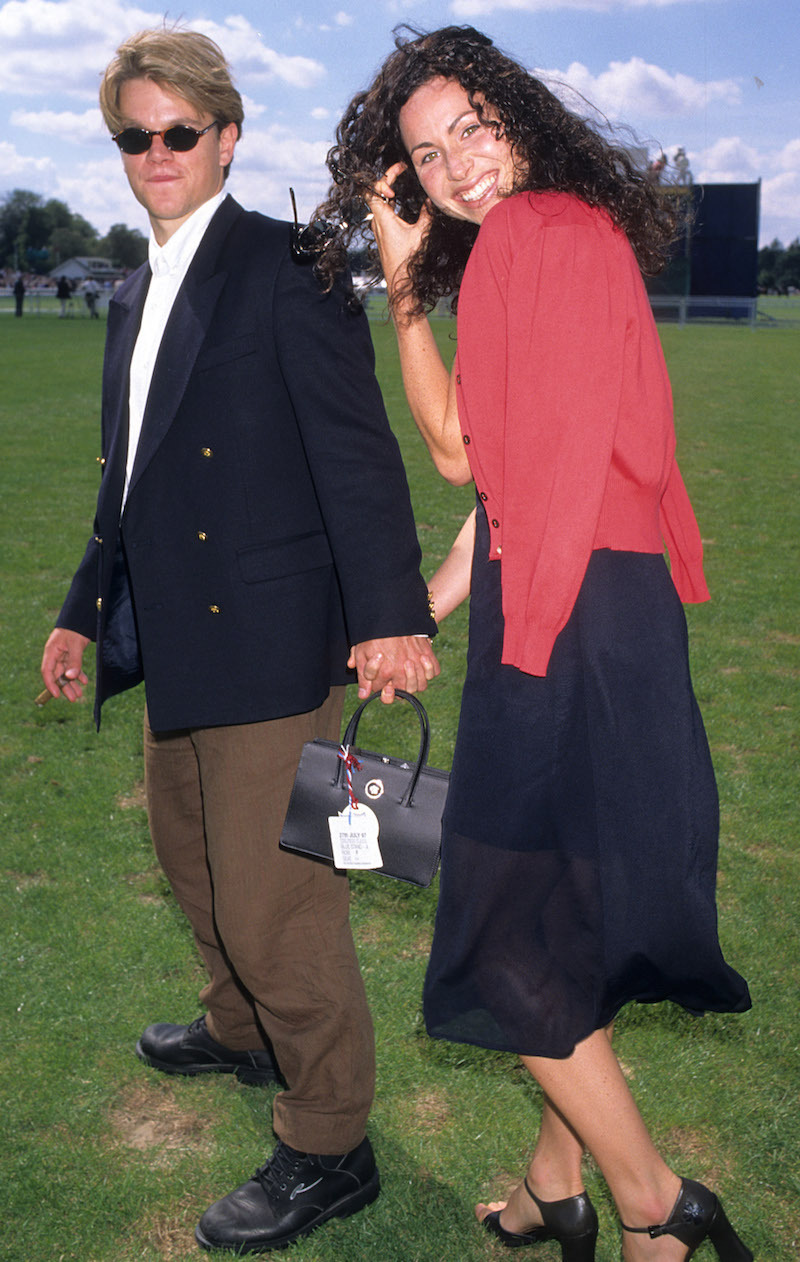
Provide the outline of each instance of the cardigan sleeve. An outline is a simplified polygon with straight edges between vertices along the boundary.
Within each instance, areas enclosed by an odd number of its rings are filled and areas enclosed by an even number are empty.
[[[619,407],[627,314],[627,285],[620,283],[618,235],[603,217],[542,221],[515,242],[513,202],[506,213],[487,217],[469,262],[467,294],[462,286],[462,312],[470,305],[464,334],[458,334],[462,376],[476,340],[485,339],[496,353],[480,355],[480,372],[469,375],[470,415],[485,419],[502,404],[504,434],[493,421],[490,441],[503,441],[500,539],[505,630],[502,660],[534,675],[545,675],[554,640],[569,618],[590,557],[610,467]],[[476,442],[479,467],[481,437]]]
[[[709,600],[710,596],[703,570],[703,546],[699,528],[677,463],[673,462],[671,473],[660,505],[660,524],[669,555],[672,579],[682,602],[699,603]]]

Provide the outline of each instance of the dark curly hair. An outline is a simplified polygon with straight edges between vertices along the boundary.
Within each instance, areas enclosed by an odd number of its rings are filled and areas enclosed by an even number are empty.
[[[480,116],[487,105],[512,147],[520,174],[513,191],[555,190],[573,193],[590,206],[603,208],[628,237],[643,273],[654,274],[665,266],[677,226],[676,200],[662,196],[635,166],[626,150],[600,134],[596,127],[567,109],[543,83],[495,47],[488,37],[469,26],[451,26],[426,34],[404,27],[396,29],[395,48],[368,89],[355,95],[336,130],[336,143],[327,156],[334,182],[327,199],[316,211],[315,222],[324,224],[326,242],[315,267],[328,287],[345,262],[346,249],[361,232],[364,193],[394,162],[409,161],[399,131],[399,112],[415,91],[433,78],[442,77],[458,81]],[[458,288],[479,226],[449,217],[434,207],[429,231],[409,265],[408,292],[418,313],[431,309],[440,298],[450,296],[455,310]],[[410,164],[395,182],[396,208],[405,219],[414,222],[427,198]],[[373,242],[369,247],[376,277],[381,275]]]

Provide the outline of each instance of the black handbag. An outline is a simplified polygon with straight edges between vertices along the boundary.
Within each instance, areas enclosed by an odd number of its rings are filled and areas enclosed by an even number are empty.
[[[416,764],[359,749],[355,745],[358,722],[366,706],[380,697],[377,692],[360,704],[349,721],[341,745],[320,738],[304,744],[280,840],[281,848],[342,866],[370,870],[422,887],[430,886],[438,866],[441,840],[441,821],[449,780],[448,772],[427,766],[430,737],[429,721],[424,707],[414,696],[398,689],[395,695],[413,705],[420,721],[421,739]]]

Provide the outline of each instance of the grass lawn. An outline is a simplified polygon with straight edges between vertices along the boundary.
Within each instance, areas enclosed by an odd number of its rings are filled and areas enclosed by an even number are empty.
[[[100,737],[93,730],[90,705],[34,707],[41,649],[88,536],[98,476],[99,384],[105,320],[0,320],[0,549],[4,675],[0,698],[0,920],[2,924],[0,1077],[3,1113],[1,1258],[13,1262],[181,1262],[199,1257],[192,1230],[204,1207],[248,1176],[273,1146],[267,1121],[272,1090],[241,1087],[232,1080],[169,1080],[143,1067],[132,1053],[140,1029],[152,1021],[193,1019],[201,976],[187,928],[151,855],[141,791],[141,690],[109,703]],[[800,994],[797,801],[798,734],[800,328],[661,327],[675,392],[681,463],[705,536],[711,604],[688,608],[695,680],[718,772],[723,816],[719,901],[724,951],[751,983],[755,1009],[743,1017],[692,1017],[671,1006],[629,1008],[618,1023],[618,1048],[643,1111],[667,1157],[679,1171],[714,1185],[759,1262],[789,1262],[800,1254]],[[384,1194],[368,1211],[324,1229],[293,1249],[297,1262],[476,1262],[505,1254],[472,1220],[473,1201],[501,1195],[520,1177],[538,1121],[539,1095],[513,1057],[430,1041],[420,1022],[420,992],[437,896],[363,874],[353,880],[353,920],[377,1029],[380,1085],[370,1130],[383,1172]],[[436,567],[471,505],[471,490],[450,488],[436,476],[405,408],[391,328],[373,325],[382,385],[408,466],[427,573]],[[427,697],[433,730],[432,764],[449,767],[464,667],[466,616],[462,609],[446,622],[437,643],[444,674]],[[415,747],[412,715],[370,708],[361,734],[400,753]],[[602,1180],[588,1164],[587,1183],[602,1218],[598,1262],[616,1262],[620,1255],[618,1226]],[[452,325],[443,319],[436,328],[446,350],[453,350]],[[545,1244],[535,1258],[555,1262],[559,1249]]]

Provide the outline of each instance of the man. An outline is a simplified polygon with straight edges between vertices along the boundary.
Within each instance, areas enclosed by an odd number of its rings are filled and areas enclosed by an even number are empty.
[[[99,293],[99,289],[95,280],[90,276],[84,283],[82,287],[83,294],[90,317],[99,319],[99,314],[97,310],[97,302]]]
[[[316,736],[338,739],[348,655],[357,670],[360,692],[422,689],[439,670],[428,637],[433,631],[404,471],[381,404],[365,317],[351,312],[342,292],[322,293],[310,267],[292,257],[291,226],[243,211],[222,189],[241,132],[242,106],[219,48],[199,33],[145,30],[121,45],[102,82],[101,106],[134,194],[146,209],[151,223],[150,261],[119,289],[110,304],[103,384],[103,466],[94,533],[43,655],[42,673],[50,694],[76,701],[87,681],[81,658],[91,638],[97,641],[96,717],[104,698],[145,679],[145,774],[150,826],[157,854],[188,917],[211,978],[202,995],[208,1014],[187,1026],[160,1023],[145,1030],[136,1048],[143,1061],[168,1073],[232,1072],[248,1082],[273,1080],[276,1063],[287,1088],[276,1096],[272,1118],[278,1147],[256,1176],[208,1209],[196,1230],[201,1246],[249,1252],[281,1247],[334,1216],[349,1215],[378,1196],[378,1174],[365,1129],[374,1087],[374,1039],[349,927],[346,878],[323,865],[278,850],[278,838],[302,743]]]

